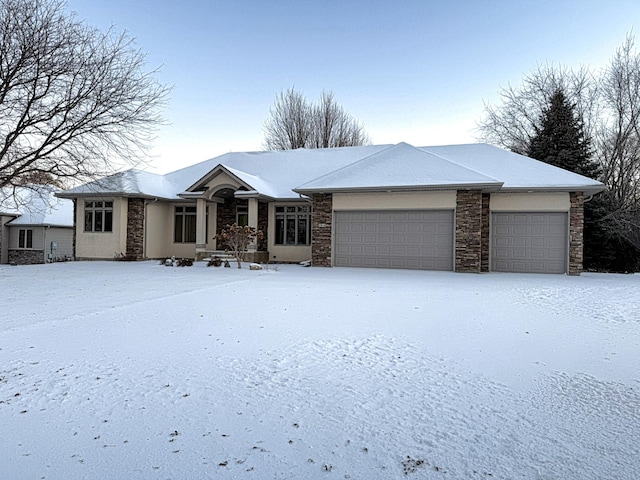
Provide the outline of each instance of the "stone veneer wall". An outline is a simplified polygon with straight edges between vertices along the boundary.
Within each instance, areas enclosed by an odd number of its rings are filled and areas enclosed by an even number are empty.
[[[455,256],[455,271],[460,272],[479,273],[481,270],[482,258],[482,193],[478,190],[461,190],[457,191],[456,208]]]
[[[482,214],[481,237],[481,272],[489,272],[490,267],[489,264],[490,238],[490,194],[482,193]]]
[[[8,260],[10,264],[22,265],[37,264],[44,264],[44,250],[20,249],[10,249],[8,252]]]
[[[217,209],[217,224],[218,230],[217,234],[219,234],[221,230],[227,226],[236,223],[236,213],[238,205],[246,205],[248,204],[247,200],[239,200],[233,197],[225,199],[224,204],[218,204]]]
[[[257,246],[259,251],[268,251],[268,241],[267,237],[268,233],[268,203],[262,202],[258,202],[258,230],[262,231],[263,235],[262,239],[258,241],[258,245]]]
[[[312,265],[329,267],[332,266],[332,252],[331,248],[332,234],[332,194],[314,194],[312,197],[312,223],[311,227],[312,259]]]
[[[583,270],[583,252],[584,212],[584,196],[582,192],[571,192],[570,195],[569,235],[569,275],[580,275]]]
[[[234,197],[226,198],[223,203],[217,205],[217,215],[216,219],[217,225],[217,230],[215,233],[216,236],[220,234],[223,229],[228,225],[233,225],[236,221],[237,205],[247,205],[248,201],[244,199],[239,200]],[[217,245],[218,250],[223,250],[227,248],[225,244],[218,240]]]
[[[126,256],[126,260],[140,260],[144,258],[144,220],[145,200],[141,198],[128,198],[127,219]]]

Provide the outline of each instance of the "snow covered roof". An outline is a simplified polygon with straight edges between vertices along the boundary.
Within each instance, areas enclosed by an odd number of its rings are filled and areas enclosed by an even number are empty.
[[[201,190],[216,170],[224,170],[257,195],[278,199],[298,198],[301,193],[383,189],[388,190],[459,188],[481,188],[486,190],[569,191],[584,191],[588,193],[597,193],[605,188],[602,183],[487,144],[475,144],[428,147],[415,147],[405,143],[394,145],[375,145],[326,149],[305,149],[259,152],[231,152],[164,175],[160,175],[133,169],[118,173],[64,192],[58,195],[64,198],[102,194],[180,199]]]
[[[82,185],[57,194],[60,198],[71,198],[79,196],[102,195],[117,195],[130,196],[157,197],[170,199],[177,198],[177,194],[180,190],[180,186],[172,183],[170,178],[166,175],[161,175],[136,169],[130,169]]]
[[[30,198],[29,203],[16,218],[7,223],[8,226],[48,226],[69,227],[73,227],[73,203],[69,200],[56,198],[51,195],[52,197],[44,199],[35,195]]]
[[[602,183],[528,157],[486,144],[473,144],[421,147],[423,151],[430,152],[464,167],[500,180],[503,182],[502,190],[561,190],[570,191],[578,189],[587,192],[597,193],[605,189]]]
[[[390,145],[371,145],[367,146],[334,148],[330,149],[301,149],[282,151],[248,152],[232,152],[180,170],[166,175],[175,183],[184,185],[183,190],[193,190],[203,183],[199,181],[219,165],[224,167],[240,180],[261,194],[276,199],[299,198],[298,194],[292,191],[294,187],[358,161],[367,156],[387,148]]]
[[[497,189],[503,184],[496,179],[461,166],[443,158],[405,143],[401,143],[388,147],[356,162],[295,188],[295,191],[302,193],[317,191],[342,191],[383,189],[406,189],[444,187],[454,188],[471,186]]]

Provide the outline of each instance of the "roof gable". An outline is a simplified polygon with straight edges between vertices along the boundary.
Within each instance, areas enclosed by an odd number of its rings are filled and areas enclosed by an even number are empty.
[[[221,165],[248,184],[258,193],[274,199],[290,199],[300,197],[291,189],[296,186],[361,159],[390,145],[368,145],[356,147],[343,147],[327,149],[302,149],[279,151],[247,152],[231,152],[167,174],[167,178],[176,185],[183,185],[177,192],[184,192],[198,184],[217,167]]]
[[[256,175],[221,164],[219,164],[192,185],[185,190],[185,193],[198,192],[207,188],[211,189],[211,184],[215,184],[214,180],[218,179],[222,176],[229,180],[223,180],[223,183],[228,184],[230,180],[247,190],[266,196],[273,198],[276,194],[276,189],[268,182]]]

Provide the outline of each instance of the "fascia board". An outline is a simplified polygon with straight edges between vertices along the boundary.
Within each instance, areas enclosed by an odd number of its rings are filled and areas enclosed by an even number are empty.
[[[486,191],[500,191],[503,184],[502,182],[493,182],[489,183],[476,183],[454,184],[422,185],[398,186],[382,186],[360,187],[337,187],[315,188],[297,188],[292,190],[299,194],[328,193],[342,193],[379,192],[396,192],[419,191],[450,190],[474,190],[478,189]]]

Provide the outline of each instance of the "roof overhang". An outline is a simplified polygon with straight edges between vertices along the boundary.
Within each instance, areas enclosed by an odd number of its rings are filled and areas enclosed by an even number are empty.
[[[347,187],[338,187],[334,188],[330,187],[322,188],[296,188],[292,191],[302,195],[310,195],[316,193],[381,193],[404,192],[411,192],[465,190],[480,190],[484,192],[495,192],[500,191],[503,184],[500,182],[490,182],[492,183],[456,184],[422,185],[390,186]]]
[[[9,227],[32,228],[33,227],[58,228],[73,228],[73,225],[54,224],[48,223],[16,223],[8,222],[5,225]]]
[[[234,193],[234,197],[242,199],[247,198],[255,198],[260,200],[272,202],[276,199],[272,197],[264,194],[262,194],[255,190],[247,190],[249,191],[242,190],[238,190]]]
[[[509,187],[500,189],[500,193],[561,193],[582,192],[586,195],[594,195],[607,190],[607,187],[603,185],[599,186],[598,185],[588,186],[579,186],[574,185],[570,186],[530,187],[521,186],[523,187]]]
[[[59,192],[54,195],[59,198],[72,199],[76,198],[115,197],[140,198],[150,199],[152,200],[161,199],[171,201],[179,200],[178,198],[174,198],[140,193],[125,192],[107,191],[94,192],[79,192],[73,193]]]

